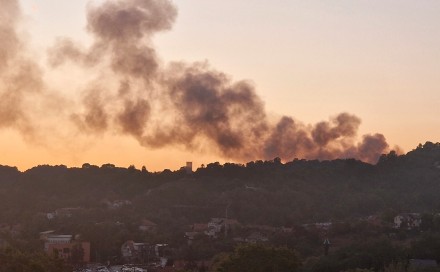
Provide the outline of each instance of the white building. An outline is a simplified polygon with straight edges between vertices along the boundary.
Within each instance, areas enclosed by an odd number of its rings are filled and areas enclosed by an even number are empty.
[[[405,213],[407,214],[403,214],[397,215],[394,219],[394,228],[398,229],[399,228],[404,228],[409,230],[411,229],[420,227],[422,222],[421,217],[421,215],[417,213]]]

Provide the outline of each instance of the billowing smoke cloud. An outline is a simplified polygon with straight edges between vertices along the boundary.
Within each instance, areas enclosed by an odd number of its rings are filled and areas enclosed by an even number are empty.
[[[90,134],[99,134],[114,131],[135,137],[143,147],[160,148],[166,146],[175,146],[192,150],[202,149],[215,152],[226,158],[238,160],[269,159],[280,157],[285,160],[296,158],[318,159],[355,158],[374,163],[382,153],[387,152],[389,147],[382,134],[364,135],[359,143],[357,132],[362,120],[353,115],[344,112],[327,121],[308,126],[292,117],[284,116],[275,122],[267,116],[263,103],[251,83],[244,81],[234,82],[225,74],[211,68],[205,63],[172,63],[165,65],[160,61],[151,40],[155,33],[171,29],[177,14],[176,9],[169,0],[108,0],[99,6],[89,6],[87,12],[87,29],[94,39],[91,47],[84,47],[67,38],[59,38],[48,52],[49,63],[54,70],[69,62],[82,70],[90,71],[96,77],[88,83],[86,88],[79,90],[80,104],[65,122],[71,122],[79,131]],[[26,123],[28,114],[22,104],[29,92],[37,92],[43,88],[42,75],[37,65],[20,57],[22,44],[16,31],[19,14],[17,0],[2,0],[0,28],[1,41],[9,41],[0,43],[0,71],[2,87],[0,93],[0,126],[15,126],[20,123]]]
[[[29,58],[23,52],[25,47],[17,32],[19,26],[20,10],[17,1],[13,0],[1,0],[0,19],[0,118],[0,128],[15,128],[22,132],[26,138],[30,138],[35,128],[31,119],[30,112],[28,111],[30,99],[40,94],[43,87],[42,73],[38,65]]]
[[[127,1],[108,1],[98,7],[89,7],[87,15],[88,23],[87,28],[94,38],[94,44],[86,50],[67,38],[59,39],[56,44],[49,52],[49,62],[53,67],[57,67],[67,61],[73,61],[87,70],[96,66],[109,72],[99,76],[106,77],[112,76],[112,80],[119,81],[119,88],[117,92],[112,92],[107,85],[97,87],[93,82],[93,87],[83,91],[83,113],[74,113],[73,118],[80,128],[88,132],[103,132],[111,125],[117,125],[123,133],[131,134],[139,139],[143,136],[144,130],[150,114],[150,103],[147,98],[153,94],[153,84],[159,76],[159,63],[154,49],[151,44],[151,39],[154,33],[171,28],[177,14],[175,7],[169,1],[157,0],[131,0]]]

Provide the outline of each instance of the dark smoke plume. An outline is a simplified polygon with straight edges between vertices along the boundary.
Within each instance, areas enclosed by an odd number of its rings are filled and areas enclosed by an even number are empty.
[[[85,111],[82,115],[74,114],[72,115],[72,119],[76,124],[79,127],[84,131],[94,132],[96,133],[101,132],[105,132],[108,128],[108,115],[104,107],[105,107],[104,102],[101,97],[101,90],[94,88],[93,89],[87,90],[86,94],[82,101],[85,109]]]
[[[91,47],[84,47],[67,38],[60,38],[48,52],[48,61],[52,68],[58,68],[68,62],[95,75],[86,88],[79,90],[80,105],[75,112],[70,112],[70,119],[80,132],[99,134],[114,131],[134,137],[145,147],[158,148],[171,145],[192,150],[208,150],[219,154],[226,158],[238,160],[271,159],[277,156],[287,161],[295,158],[318,159],[355,158],[374,163],[382,153],[387,152],[389,148],[383,134],[363,135],[359,143],[357,132],[362,120],[348,113],[341,113],[328,121],[309,126],[291,117],[284,116],[274,123],[267,115],[263,102],[257,94],[252,84],[245,81],[233,82],[226,74],[214,70],[205,63],[173,63],[166,65],[161,63],[152,44],[152,38],[158,32],[171,29],[177,14],[176,9],[169,0],[109,0],[98,6],[90,6],[87,11],[87,29],[93,40]],[[16,32],[19,15],[17,0],[1,0],[3,4],[0,25],[0,36],[4,42],[0,43],[0,71],[2,87],[0,94],[0,126],[25,126],[28,122],[28,115],[23,104],[28,94],[43,89],[42,75],[37,65],[21,57],[19,51],[23,45]]]
[[[35,129],[32,118],[32,106],[30,105],[37,96],[43,96],[42,91],[43,87],[42,72],[38,65],[29,57],[23,53],[25,46],[24,41],[19,37],[17,29],[19,28],[21,15],[19,6],[16,0],[1,0],[0,17],[0,128],[14,128],[18,130],[28,139],[32,138]]]

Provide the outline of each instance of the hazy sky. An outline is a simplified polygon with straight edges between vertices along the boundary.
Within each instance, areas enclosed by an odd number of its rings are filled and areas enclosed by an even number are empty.
[[[343,112],[354,114],[362,119],[359,133],[383,133],[390,145],[398,145],[407,151],[426,141],[439,141],[440,125],[440,0],[347,0],[343,1],[287,0],[264,1],[260,0],[223,1],[217,0],[180,0],[174,2],[178,9],[178,16],[172,30],[156,34],[153,40],[158,54],[164,63],[171,61],[208,61],[212,67],[229,75],[235,80],[250,80],[263,100],[267,110],[272,116],[289,115],[305,123],[315,123]],[[153,150],[141,147],[136,141],[127,136],[106,135],[82,144],[80,148],[74,145],[61,148],[55,146],[28,144],[13,130],[0,130],[0,141],[1,164],[17,165],[22,168],[43,163],[77,165],[87,162],[99,164],[110,162],[123,166],[134,164],[138,166],[146,165],[150,169],[177,168],[187,161],[194,161],[196,165],[216,160],[225,161],[215,155],[186,152],[172,148]],[[28,37],[32,41],[33,49],[44,63],[45,49],[52,45],[57,36],[67,36],[85,43],[91,43],[85,28],[85,11],[88,1],[82,0],[22,0]]]

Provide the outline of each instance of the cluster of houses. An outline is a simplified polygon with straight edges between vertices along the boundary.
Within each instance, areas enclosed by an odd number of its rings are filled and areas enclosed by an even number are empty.
[[[392,227],[395,229],[403,229],[410,230],[420,228],[422,224],[422,217],[420,213],[404,213],[394,216]],[[323,231],[327,231],[331,229],[333,225],[333,222],[321,222],[319,223],[303,224],[302,226],[306,229],[310,229],[314,228]],[[384,223],[379,216],[373,215],[362,219],[360,220],[365,221],[372,225],[381,226],[388,225],[388,223]]]
[[[213,239],[229,238],[238,243],[268,243],[270,235],[282,233],[289,234],[294,232],[293,228],[256,225],[241,225],[236,219],[222,218],[211,218],[209,222],[205,223],[195,223],[189,226],[187,231],[184,234],[187,240],[188,245],[193,244],[195,239],[202,237]],[[86,263],[90,262],[90,243],[86,241],[82,241],[78,235],[64,234],[57,234],[53,231],[40,232],[40,238],[44,243],[44,251],[48,254],[52,254],[69,261],[73,258],[80,258],[80,262]],[[138,262],[139,263],[152,263],[159,267],[165,267],[169,261],[170,251],[167,244],[149,244],[130,240],[125,242],[121,247],[121,256],[124,261],[128,263]],[[410,230],[419,228],[422,223],[422,216],[418,213],[403,213],[395,216],[392,227],[396,229],[401,229]],[[62,208],[46,215],[49,220],[60,217],[71,217],[71,215],[80,208]],[[303,229],[316,229],[326,233],[333,227],[334,223],[330,222],[322,222],[302,225]],[[138,227],[138,231],[154,233],[159,229],[157,224],[147,219],[142,219]],[[7,232],[14,233],[20,230],[20,225],[12,225],[0,224],[0,232]],[[115,208],[132,204],[124,201],[115,201],[107,203],[109,208]],[[379,216],[370,216],[364,219],[372,224],[383,224]]]
[[[279,233],[292,233],[294,228],[280,227],[276,227],[261,225],[242,225],[236,219],[220,218],[212,218],[208,223],[202,224],[198,223],[191,225],[189,231],[185,232],[185,236],[190,246],[197,237],[207,237],[211,239],[225,238],[228,237],[233,236],[233,241],[239,243],[264,243],[269,241],[268,235],[271,235]],[[236,232],[240,229],[239,234]]]

